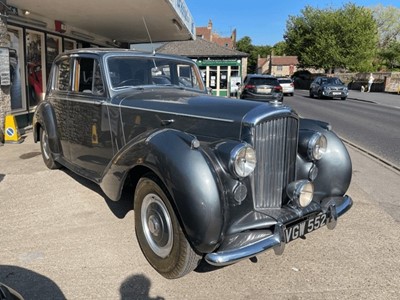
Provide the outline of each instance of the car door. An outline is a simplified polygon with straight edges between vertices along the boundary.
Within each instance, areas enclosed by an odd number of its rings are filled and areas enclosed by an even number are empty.
[[[92,55],[80,55],[73,58],[74,69],[72,90],[69,97],[70,109],[70,118],[71,122],[70,127],[70,153],[71,161],[76,171],[91,179],[98,180],[102,177],[104,170],[113,156],[113,150],[110,131],[107,95],[99,57]]]
[[[51,74],[53,76],[52,85],[48,91],[47,100],[50,104],[53,112],[55,120],[51,120],[57,125],[57,135],[60,143],[62,156],[66,161],[70,160],[69,128],[70,128],[69,124],[70,106],[68,98],[71,88],[71,61],[69,56],[63,56],[58,59]]]

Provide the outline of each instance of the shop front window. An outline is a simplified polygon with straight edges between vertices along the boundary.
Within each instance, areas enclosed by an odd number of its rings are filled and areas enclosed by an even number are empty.
[[[61,51],[61,38],[56,36],[48,35],[47,34],[46,43],[46,72],[47,80],[50,73],[51,67],[53,62],[56,57]]]
[[[228,68],[225,66],[221,66],[220,69],[220,79],[219,88],[222,89],[227,89],[228,77]]]
[[[217,70],[216,66],[215,68],[210,67],[209,73],[210,79],[209,83],[209,87],[213,89],[216,89],[217,85]]]
[[[64,51],[76,49],[77,48],[76,41],[65,39],[64,40]]]
[[[11,85],[10,89],[11,103],[11,109],[14,111],[22,110],[26,108],[26,103],[22,100],[25,99],[25,79],[21,76],[24,64],[22,30],[23,29],[11,26],[8,26],[8,31],[7,40],[9,49],[10,69],[10,75]]]
[[[26,35],[26,51],[27,63],[26,61],[27,69],[28,93],[28,102],[30,108],[35,106],[43,99],[44,91],[44,85],[43,78],[45,78],[44,73],[43,64],[44,62],[43,51],[42,51],[44,43],[44,34],[42,33],[27,30]]]

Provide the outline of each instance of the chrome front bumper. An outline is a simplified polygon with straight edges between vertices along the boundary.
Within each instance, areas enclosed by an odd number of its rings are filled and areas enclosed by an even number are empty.
[[[261,231],[257,234],[251,232],[247,233],[247,236],[243,237],[243,241],[247,239],[248,243],[243,243],[244,245],[236,248],[210,253],[205,256],[205,260],[210,264],[216,266],[223,266],[235,263],[241,260],[252,257],[260,253],[270,249],[274,249],[275,254],[279,255],[283,253],[285,246],[285,225],[280,223],[276,223],[273,232],[267,231]],[[327,214],[328,220],[327,225],[328,229],[334,229],[338,218],[349,210],[353,203],[351,197],[347,196],[341,197],[335,197],[324,199],[321,204],[321,211]]]

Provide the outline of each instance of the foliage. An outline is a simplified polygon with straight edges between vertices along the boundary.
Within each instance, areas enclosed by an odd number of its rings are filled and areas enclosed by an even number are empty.
[[[396,8],[392,6],[385,7],[380,4],[372,8],[373,16],[376,21],[377,25],[378,32],[379,38],[379,48],[385,48],[393,42],[400,41],[400,8]]]
[[[259,57],[266,57],[270,55],[272,48],[273,47],[267,46],[258,46],[252,45],[251,37],[245,36],[236,43],[237,50],[244,52],[249,54],[248,60],[248,64],[247,73],[256,73],[257,69],[257,61]]]
[[[341,68],[353,71],[369,71],[373,69],[373,61],[375,56],[377,39],[377,25],[372,15],[371,10],[349,3],[339,9],[335,10],[331,8],[327,9],[319,9],[307,6],[301,11],[302,15],[298,16],[289,16],[287,23],[285,35],[285,39],[287,47],[287,54],[292,55],[297,55],[300,65],[304,67],[322,68],[327,71]]]
[[[396,41],[391,41],[385,48],[381,49],[379,53],[379,57],[381,60],[383,65],[385,65],[388,69],[393,70],[397,68],[400,68],[400,42]]]

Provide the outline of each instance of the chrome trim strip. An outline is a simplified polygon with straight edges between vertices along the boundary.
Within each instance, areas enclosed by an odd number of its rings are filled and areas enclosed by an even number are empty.
[[[171,111],[167,111],[161,110],[150,109],[135,107],[120,105],[113,105],[122,108],[133,109],[158,113],[170,114],[172,115],[189,117],[208,120],[220,121],[230,123],[234,123],[235,121],[230,119],[226,119],[209,117],[196,115],[180,113],[175,112]],[[109,104],[112,105],[114,104]]]

